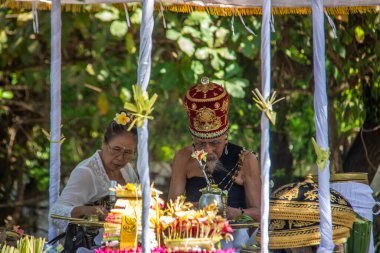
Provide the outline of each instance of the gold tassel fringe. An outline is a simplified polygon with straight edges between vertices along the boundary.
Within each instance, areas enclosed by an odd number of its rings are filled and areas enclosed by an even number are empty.
[[[233,12],[237,17],[238,13],[244,16],[262,15],[262,8],[260,7],[245,8],[235,7],[200,6],[189,4],[175,4],[171,5],[164,5],[164,9],[167,11],[179,13],[190,13],[195,11],[206,12],[211,15],[224,16],[232,16]],[[325,9],[329,15],[361,14],[368,13],[376,13],[380,12],[380,6],[350,6],[348,7],[326,7]],[[101,10],[101,4],[64,4],[62,7],[62,11],[71,12],[95,12]],[[292,8],[284,7],[285,8],[274,7],[271,12],[275,15],[285,15],[289,14],[304,15],[310,15],[312,11],[309,7]],[[25,2],[10,0],[0,0],[0,8],[9,8],[19,10],[28,9],[32,9],[32,2]],[[43,10],[51,10],[51,3],[39,2],[38,9]],[[141,4],[139,3],[127,4],[129,10],[133,11]],[[119,3],[112,4],[119,9],[124,9],[123,5]],[[161,11],[161,4],[155,4],[155,11]]]

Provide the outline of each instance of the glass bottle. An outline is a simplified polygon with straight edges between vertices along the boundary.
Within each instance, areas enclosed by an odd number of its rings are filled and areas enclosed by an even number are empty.
[[[113,209],[117,199],[116,194],[116,192],[111,190],[111,188],[114,189],[116,188],[117,182],[118,181],[112,180],[111,179],[111,183],[109,193],[109,197],[107,205],[108,212],[109,211],[112,209]]]

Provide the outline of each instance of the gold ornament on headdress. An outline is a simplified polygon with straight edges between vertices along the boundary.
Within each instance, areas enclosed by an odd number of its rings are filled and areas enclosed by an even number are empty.
[[[133,95],[135,103],[131,103],[127,102],[124,104],[124,108],[132,113],[132,114],[136,118],[132,121],[128,130],[130,130],[135,124],[139,127],[141,127],[145,119],[152,119],[154,118],[150,115],[153,110],[154,110],[153,106],[158,96],[155,93],[149,100],[149,96],[147,92],[143,93],[141,87],[137,85],[132,85]]]
[[[314,138],[312,138],[312,143],[314,147],[317,158],[316,163],[319,168],[323,171],[327,165],[329,159],[330,153],[330,152],[329,148],[328,148],[324,150],[323,149],[319,147]]]
[[[276,94],[275,90],[270,98],[269,96],[267,100],[266,101],[259,91],[256,87],[256,89],[252,91],[254,97],[252,98],[256,104],[255,104],[260,110],[264,111],[267,117],[273,125],[275,125],[276,119],[276,114],[273,110],[273,105],[280,101],[284,99],[284,97],[276,100]]]

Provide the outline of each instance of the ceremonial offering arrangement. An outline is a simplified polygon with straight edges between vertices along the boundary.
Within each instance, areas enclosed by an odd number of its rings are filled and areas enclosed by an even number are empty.
[[[106,249],[113,250],[128,250],[137,248],[141,239],[142,231],[141,227],[142,223],[141,217],[142,209],[141,189],[139,184],[128,183],[124,186],[118,185],[111,190],[116,192],[117,199],[114,208],[111,209],[107,217],[104,226],[104,232],[103,241]],[[149,226],[149,237],[153,248],[159,246],[159,231],[156,230],[159,229],[160,208],[162,208],[164,204],[163,200],[159,198],[160,192],[152,187],[152,194],[150,211],[149,215],[150,219]]]
[[[191,202],[185,202],[185,196],[180,196],[174,201],[169,201],[167,207],[164,211],[164,215],[160,217],[160,223],[165,245],[169,251],[175,251],[188,252],[205,250],[213,252],[216,250],[214,245],[224,238],[228,242],[233,240],[232,233],[233,231],[226,219],[219,215],[217,215],[218,207],[216,203],[214,203],[200,210],[194,210]]]

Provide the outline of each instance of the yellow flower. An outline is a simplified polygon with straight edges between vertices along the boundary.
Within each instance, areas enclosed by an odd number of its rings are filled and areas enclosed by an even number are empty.
[[[136,187],[136,185],[132,183],[127,183],[125,187],[127,189],[125,190],[132,191],[136,191],[138,187]]]
[[[128,115],[124,112],[119,113],[121,114],[117,113],[116,112],[116,117],[114,119],[118,124],[125,125],[130,122],[131,118],[127,116]]]

